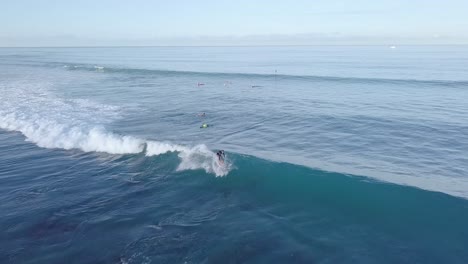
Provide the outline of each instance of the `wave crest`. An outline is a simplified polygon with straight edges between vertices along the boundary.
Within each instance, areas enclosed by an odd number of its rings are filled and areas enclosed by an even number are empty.
[[[123,73],[147,75],[160,75],[169,76],[178,75],[195,76],[193,77],[205,76],[220,77],[225,79],[242,78],[256,78],[266,80],[270,80],[274,79],[279,81],[284,80],[324,81],[354,83],[376,83],[399,84],[430,85],[440,86],[461,87],[468,85],[468,80],[424,79],[403,78],[399,79],[372,77],[366,77],[314,75],[261,73],[227,72],[208,72],[196,71],[174,70],[152,69],[125,67],[109,67],[97,66],[89,64],[81,64],[77,65],[69,65],[61,66],[69,70],[76,70],[104,72],[104,68],[107,73]],[[54,68],[59,65],[63,65],[63,62],[56,62],[51,64]]]

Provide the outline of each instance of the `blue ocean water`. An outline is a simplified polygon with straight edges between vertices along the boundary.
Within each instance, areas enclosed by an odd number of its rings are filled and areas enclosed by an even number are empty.
[[[0,48],[0,201],[0,263],[426,263],[468,263],[468,132],[468,46],[315,46],[285,47],[148,47],[116,48]],[[226,165],[220,166],[214,154],[219,148],[226,150]],[[208,128],[200,129],[202,123],[210,124]]]

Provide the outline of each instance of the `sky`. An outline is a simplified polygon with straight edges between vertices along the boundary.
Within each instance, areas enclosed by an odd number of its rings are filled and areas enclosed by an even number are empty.
[[[234,1],[222,0],[175,0],[169,1],[131,0],[0,0],[0,46],[15,47],[28,46],[128,46],[177,45],[181,46],[202,45],[368,45],[435,44],[468,44],[468,0],[288,0],[238,0]]]

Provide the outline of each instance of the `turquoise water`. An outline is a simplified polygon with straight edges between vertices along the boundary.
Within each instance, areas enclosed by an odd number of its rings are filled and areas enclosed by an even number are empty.
[[[0,48],[0,213],[0,263],[231,263],[468,263],[468,159],[466,155],[468,148],[468,46],[402,46],[395,49],[379,46],[313,47],[176,47],[104,48]],[[227,152],[226,166],[219,166],[214,154],[219,148]],[[211,125],[206,129],[199,129],[202,122]]]

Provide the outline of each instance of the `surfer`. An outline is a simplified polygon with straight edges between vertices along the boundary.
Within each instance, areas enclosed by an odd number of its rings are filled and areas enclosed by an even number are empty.
[[[199,113],[198,116],[201,117],[205,117],[206,115],[204,111],[203,113]]]
[[[224,163],[225,155],[224,150],[219,150],[216,154],[220,163]]]

